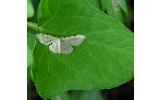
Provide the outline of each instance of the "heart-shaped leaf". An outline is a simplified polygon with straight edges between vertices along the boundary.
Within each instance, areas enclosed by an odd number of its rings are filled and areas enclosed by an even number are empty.
[[[100,89],[109,89],[120,85],[132,79],[133,77],[133,67],[134,63],[133,58],[133,33],[130,31],[123,25],[112,18],[106,15],[93,7],[85,0],[42,0],[39,7],[38,14],[38,24],[39,28],[42,33],[48,34],[59,37],[63,37],[72,36],[81,34],[87,37],[84,43],[76,47],[74,47],[74,51],[70,54],[67,55],[63,54],[55,54],[50,51],[48,47],[42,44],[38,41],[35,47],[34,52],[34,64],[32,68],[33,75],[36,87],[40,95],[45,99],[54,97],[56,95],[68,90],[77,89],[77,90]]]

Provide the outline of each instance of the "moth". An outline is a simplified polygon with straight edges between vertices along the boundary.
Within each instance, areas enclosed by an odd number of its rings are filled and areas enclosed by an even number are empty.
[[[83,35],[79,35],[67,37],[56,37],[49,35],[40,33],[35,35],[37,36],[37,37],[40,42],[41,43],[45,45],[49,46],[49,51],[50,49],[53,53],[64,54],[68,54],[72,53],[74,49],[73,50],[73,46],[77,46],[81,44],[85,41],[86,37]]]

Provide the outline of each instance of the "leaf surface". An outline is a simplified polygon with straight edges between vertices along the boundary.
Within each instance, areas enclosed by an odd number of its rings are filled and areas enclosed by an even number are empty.
[[[39,93],[44,99],[51,98],[65,91],[70,90],[78,90],[101,89],[109,89],[120,85],[125,83],[133,78],[133,33],[120,23],[91,6],[86,0],[42,0],[39,7],[39,12],[38,16],[39,20],[39,28],[42,33],[48,34],[59,37],[64,37],[77,35],[81,34],[87,37],[84,43],[76,47],[74,47],[74,51],[70,54],[67,55],[63,54],[55,54],[50,51],[48,47],[42,44],[37,40],[37,42],[34,51],[34,65],[32,66],[32,70],[35,84]]]
[[[124,0],[119,0],[119,4],[122,10],[127,14],[128,14],[128,9],[126,3],[126,1]]]
[[[100,10],[102,10],[101,1],[102,0],[87,0],[88,2],[96,8]]]
[[[34,16],[34,10],[31,0],[27,0],[27,17],[29,18]]]
[[[109,16],[111,16],[117,20],[121,22],[123,22],[123,15],[122,11],[124,11],[127,15],[128,13],[128,11],[127,6],[125,0],[101,0],[101,1],[103,8],[105,8],[108,13]]]
[[[28,43],[27,48],[27,65],[28,67],[32,65],[33,61],[33,53],[34,47],[36,42],[34,36],[32,35],[30,34],[32,33],[28,33],[27,36],[27,45]]]
[[[71,100],[103,100],[102,96],[99,90],[90,90],[88,91],[72,91],[71,95],[70,99],[71,97]]]

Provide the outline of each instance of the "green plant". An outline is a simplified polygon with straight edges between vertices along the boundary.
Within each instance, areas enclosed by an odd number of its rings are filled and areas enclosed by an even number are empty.
[[[127,13],[128,13],[124,0],[114,0],[118,2],[116,8],[112,8],[112,0],[102,0],[102,4],[99,0],[41,0],[37,10],[37,14],[34,15],[32,10],[32,14],[28,14],[29,18],[30,17],[34,16],[34,20],[28,20],[28,39],[28,66],[31,67],[31,75],[32,79],[35,83],[38,92],[42,98],[47,99],[51,99],[58,95],[62,94],[64,91],[73,90],[79,90],[102,89],[109,89],[118,86],[127,82],[133,78],[134,52],[134,37],[132,32],[121,23],[122,17],[122,13],[118,13],[122,10]],[[66,55],[62,54],[55,54],[50,51],[47,46],[41,44],[36,37],[35,34],[39,33],[39,32],[52,35],[58,37],[65,37],[75,35],[82,34],[86,37],[86,41],[81,45],[75,48],[74,52],[70,54]],[[106,13],[103,12],[106,10]]]

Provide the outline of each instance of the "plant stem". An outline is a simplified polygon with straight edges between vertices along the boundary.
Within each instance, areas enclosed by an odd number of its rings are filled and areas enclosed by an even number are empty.
[[[36,23],[28,22],[27,23],[27,27],[31,28],[36,31],[39,31],[39,28],[37,24]]]

